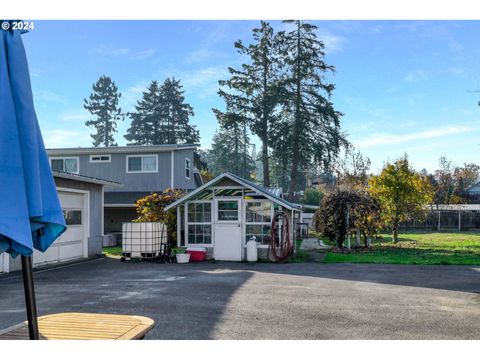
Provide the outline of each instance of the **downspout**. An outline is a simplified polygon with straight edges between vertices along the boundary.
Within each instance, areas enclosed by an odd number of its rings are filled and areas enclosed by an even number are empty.
[[[170,188],[173,189],[174,189],[174,150],[172,150],[171,153],[171,181]]]

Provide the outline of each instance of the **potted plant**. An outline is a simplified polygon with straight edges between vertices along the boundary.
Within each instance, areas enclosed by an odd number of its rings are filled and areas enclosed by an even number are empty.
[[[177,263],[188,263],[190,258],[190,254],[186,253],[184,248],[176,248],[172,249],[172,254],[175,254]]]

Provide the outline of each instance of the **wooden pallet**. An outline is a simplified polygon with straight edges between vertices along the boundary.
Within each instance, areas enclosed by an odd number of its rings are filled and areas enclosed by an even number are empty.
[[[154,326],[154,321],[150,318],[139,316],[84,313],[60,313],[38,317],[40,340],[131,340],[142,339]],[[0,331],[0,340],[29,340],[27,321],[21,323]]]

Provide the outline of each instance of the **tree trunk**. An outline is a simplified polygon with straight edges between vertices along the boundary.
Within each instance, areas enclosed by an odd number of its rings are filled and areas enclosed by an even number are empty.
[[[295,192],[297,185],[298,174],[299,158],[299,140],[301,117],[300,107],[301,105],[301,90],[300,67],[301,48],[300,39],[300,22],[297,22],[297,60],[295,74],[295,85],[296,89],[295,100],[295,108],[294,127],[293,132],[294,132],[292,141],[293,143],[293,150],[292,167],[289,191],[288,190],[290,196],[294,201],[295,197]]]
[[[269,163],[268,148],[268,144],[266,139],[263,140],[262,149],[262,154],[263,174],[263,181],[264,187],[269,187],[270,185],[270,176]]]
[[[267,80],[268,66],[265,58],[264,57],[263,76],[263,85],[262,108],[262,153],[263,175],[263,183],[264,187],[270,187],[270,173],[269,169],[268,148],[268,140],[269,136],[268,132],[269,126],[269,121],[267,113],[268,109],[267,110],[266,98],[268,91],[268,84]]]
[[[397,243],[398,241],[398,224],[395,223],[393,226],[392,232],[393,236],[393,243]]]

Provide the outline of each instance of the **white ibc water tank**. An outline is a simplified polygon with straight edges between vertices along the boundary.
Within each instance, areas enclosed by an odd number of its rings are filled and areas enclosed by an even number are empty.
[[[130,222],[131,223],[123,223],[122,230],[122,251],[124,254],[128,254],[127,257],[154,257],[160,254],[162,250],[162,244],[167,244],[167,232],[164,224],[157,222],[134,223]]]
[[[247,261],[250,262],[256,262],[258,259],[258,245],[256,240],[254,239],[252,239],[247,242]]]

